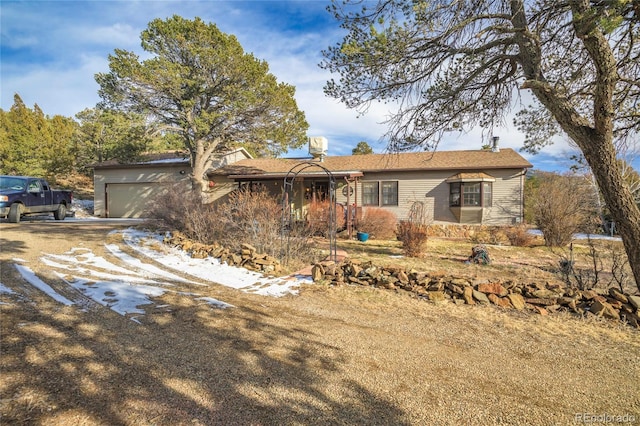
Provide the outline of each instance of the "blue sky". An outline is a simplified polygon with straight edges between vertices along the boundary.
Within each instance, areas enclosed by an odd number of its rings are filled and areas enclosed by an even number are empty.
[[[272,73],[280,80],[295,86],[298,105],[305,113],[310,126],[308,136],[325,136],[329,141],[329,155],[348,155],[359,141],[365,140],[378,152],[383,152],[385,147],[383,138],[386,128],[382,123],[389,112],[386,105],[374,104],[366,115],[359,117],[357,112],[347,109],[336,100],[323,95],[323,85],[332,76],[318,67],[322,50],[338,42],[343,34],[338,22],[325,10],[330,0],[272,1],[89,1],[2,1],[0,7],[1,29],[1,53],[0,78],[1,108],[7,110],[12,106],[14,93],[18,93],[28,107],[38,104],[45,114],[52,116],[58,114],[71,117],[86,108],[94,107],[99,100],[94,74],[108,71],[108,55],[118,48],[142,54],[139,35],[154,18],[164,19],[175,14],[190,19],[197,17],[216,24],[223,32],[235,35],[245,50],[268,62]],[[536,157],[522,153],[537,169],[562,170],[571,165],[569,158],[571,149],[565,140],[559,140]],[[480,129],[473,129],[468,133],[446,139],[440,146],[440,150],[479,149],[482,144]],[[525,137],[512,127],[494,129],[494,134],[500,136],[500,146],[520,149]],[[287,155],[305,155],[307,150],[298,150]]]

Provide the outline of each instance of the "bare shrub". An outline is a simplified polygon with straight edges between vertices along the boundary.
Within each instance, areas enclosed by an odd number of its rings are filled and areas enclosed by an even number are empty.
[[[530,232],[529,234],[527,227],[523,225],[517,226],[512,226],[505,229],[505,234],[509,241],[512,246],[522,247],[526,247],[530,246],[535,238]]]
[[[608,256],[611,262],[611,269],[612,279],[618,286],[623,293],[627,291],[631,292],[633,288],[634,280],[626,253],[622,244],[608,243],[605,247],[608,253]]]
[[[225,247],[239,249],[243,243],[250,244],[256,248],[258,252],[275,256],[279,256],[281,221],[281,205],[273,196],[262,190],[252,191],[248,189],[240,189],[230,193],[226,202],[215,207],[216,220],[215,231],[216,240]]]
[[[256,248],[258,252],[268,254],[276,257],[290,268],[294,268],[320,260],[321,254],[312,242],[309,226],[296,226],[288,230],[282,230],[282,210],[281,203],[264,189],[252,190],[242,189],[232,192],[229,196],[227,201],[216,208],[217,223],[216,228],[217,239],[223,246],[237,249],[244,243],[250,244]]]
[[[398,225],[397,230],[397,237],[402,243],[402,248],[405,255],[411,257],[420,257],[424,255],[426,243],[428,239],[428,235],[426,226],[411,222],[407,220],[401,220]]]
[[[428,232],[429,218],[424,203],[420,202],[414,202],[411,207],[409,212],[408,219],[400,221],[397,227],[397,238],[401,241],[404,254],[411,257],[419,257],[423,256],[426,250],[426,246],[428,239]]]
[[[470,241],[475,244],[488,244],[497,245],[501,244],[506,243],[507,237],[505,231],[501,228],[496,226],[488,227],[483,226],[471,234],[469,238]]]
[[[598,287],[608,288],[615,284],[622,292],[633,291],[634,286],[630,267],[622,244],[613,242],[602,242],[588,237],[587,241],[586,264],[576,262],[574,255],[574,243],[570,244],[568,251],[560,254],[559,273],[568,286],[582,290],[590,289]]]
[[[147,212],[148,217],[155,220],[162,227],[172,231],[176,230],[181,232],[190,239],[205,244],[209,244],[215,241],[216,234],[215,229],[217,221],[214,212],[213,205],[203,204],[200,195],[197,191],[192,191],[184,192],[175,190],[169,190],[156,197],[152,206]]]
[[[589,187],[584,184],[584,180],[574,176],[549,173],[542,173],[539,177],[539,185],[533,191],[529,202],[536,226],[542,231],[546,245],[557,247],[566,246],[572,239],[574,233],[585,231],[593,215],[592,193]]]
[[[330,214],[330,203],[327,199],[323,201],[314,201],[308,206],[306,220],[307,218],[307,225],[309,228],[309,232],[313,235],[327,236],[329,230]],[[338,204],[336,207],[335,218],[336,216],[336,230],[344,229],[345,224],[345,213],[343,205]]]
[[[357,227],[359,231],[368,233],[372,238],[381,239],[393,239],[396,233],[397,217],[393,212],[385,209],[373,207],[369,207],[363,210],[361,219],[360,217]]]
[[[202,203],[200,195],[197,191],[186,193],[170,192],[158,198],[149,214],[151,218],[156,219],[165,229],[180,231],[190,239],[205,244],[217,243],[232,250],[239,250],[243,243],[251,244],[260,253],[268,254],[282,260],[285,255],[285,245],[282,229],[281,203],[266,191],[260,190],[240,189],[230,193],[225,203],[217,205]],[[287,249],[295,255],[296,262],[293,267],[317,260],[319,255],[314,246],[309,244],[309,228],[302,226],[292,230],[286,241]]]

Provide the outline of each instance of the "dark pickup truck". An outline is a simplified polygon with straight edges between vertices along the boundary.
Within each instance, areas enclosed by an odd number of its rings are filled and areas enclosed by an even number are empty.
[[[7,217],[9,222],[20,223],[21,216],[31,214],[39,214],[52,212],[56,220],[63,220],[71,209],[73,196],[71,191],[59,190],[52,190],[47,181],[41,178],[21,176],[0,176],[0,217]]]

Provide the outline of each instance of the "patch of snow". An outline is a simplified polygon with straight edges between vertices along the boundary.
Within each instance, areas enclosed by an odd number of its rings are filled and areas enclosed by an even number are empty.
[[[41,258],[43,263],[54,268],[66,270],[79,274],[90,276],[103,279],[125,281],[139,283],[145,283],[150,284],[156,282],[147,278],[135,276],[130,272],[131,275],[118,275],[94,270],[75,265],[76,264],[68,264],[60,263],[50,259],[50,258],[46,256],[54,257],[58,256],[47,254]]]
[[[620,237],[615,237],[607,235],[599,234],[578,233],[573,235],[573,240],[583,240],[588,239],[599,240],[618,241],[622,241]],[[543,237],[543,233],[538,229],[531,229],[526,232],[533,235]]]
[[[110,244],[105,246],[112,254],[124,262],[139,269],[150,273],[157,276],[176,281],[190,284],[201,285],[201,284],[188,280],[152,265],[141,262],[140,260],[131,256],[124,252],[115,244]]]
[[[200,300],[204,301],[210,305],[220,308],[225,309],[225,308],[234,307],[234,306],[210,297],[200,297],[195,299],[196,300]]]
[[[68,284],[81,292],[98,303],[109,308],[119,314],[124,315],[132,313],[144,314],[146,312],[138,307],[153,303],[150,297],[158,297],[163,295],[167,290],[158,287],[145,285],[134,285],[121,281],[90,281],[83,278],[74,276],[72,281],[68,281],[61,273],[57,275]]]
[[[310,278],[301,279],[293,277],[285,277],[281,278],[265,277],[260,273],[222,263],[217,258],[195,259],[190,257],[187,253],[171,247],[167,247],[161,252],[154,248],[162,244],[162,236],[129,228],[122,232],[124,241],[133,249],[167,267],[210,282],[260,295],[279,297],[289,294],[297,294],[300,283],[311,282]]]
[[[219,284],[253,294],[276,297],[297,293],[300,285],[311,281],[310,277],[299,275],[278,278],[266,277],[259,273],[221,263],[217,258],[193,259],[186,252],[164,245],[160,235],[130,228],[121,232],[126,245],[164,268],[144,262],[124,252],[116,244],[105,244],[106,249],[128,267],[119,266],[85,248],[74,248],[60,255],[44,253],[40,259],[43,264],[49,266],[60,279],[80,293],[76,301],[72,301],[59,294],[48,284],[42,280],[29,268],[18,263],[27,263],[22,259],[14,258],[15,267],[25,280],[63,305],[76,305],[83,309],[89,308],[92,300],[138,323],[145,310],[140,307],[154,304],[154,298],[174,291],[165,287],[175,285],[163,280],[206,286],[167,271],[163,268],[175,270],[213,284]],[[228,308],[232,305],[212,297],[207,297],[196,293],[180,291],[175,293],[206,303],[214,308]],[[12,294],[12,290],[0,284],[0,293]],[[162,304],[154,307],[170,310],[170,305]]]
[[[16,264],[15,267],[25,280],[26,280],[35,287],[48,295],[55,300],[65,305],[70,306],[74,304],[73,302],[63,296],[59,294],[51,287],[46,283],[36,276],[36,274],[29,268],[25,266]]]
[[[62,255],[46,254],[44,255],[43,259],[49,259],[49,261],[54,262],[50,259],[54,259],[72,265],[86,265],[121,274],[135,274],[134,272],[116,265],[108,261],[100,256],[96,256],[91,250],[84,248],[73,248],[68,252]]]
[[[1,283],[0,284],[0,294],[16,294],[13,290],[5,286]]]

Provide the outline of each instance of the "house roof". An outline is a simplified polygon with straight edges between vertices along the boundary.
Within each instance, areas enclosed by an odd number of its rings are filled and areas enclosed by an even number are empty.
[[[178,152],[164,152],[160,153],[151,153],[143,154],[139,161],[130,163],[122,163],[115,159],[93,164],[94,169],[115,168],[144,167],[163,165],[186,165],[190,164],[190,159],[188,153]]]
[[[394,171],[426,171],[449,170],[463,171],[467,170],[520,169],[534,167],[529,162],[512,149],[504,148],[497,152],[486,150],[419,152],[390,154],[373,154],[342,156],[328,156],[322,161],[307,159],[265,158],[242,160],[209,173],[209,176],[227,176],[234,179],[263,178],[274,178],[284,176],[295,167],[306,161],[316,163],[335,174],[345,174],[360,175],[367,172]],[[311,167],[307,169],[314,173],[301,173],[302,175],[317,174],[319,169]]]
[[[495,178],[492,176],[482,172],[462,172],[454,175],[446,179],[446,182],[464,182],[471,181],[469,182],[482,181],[495,181]]]
[[[190,165],[190,158],[188,153],[175,151],[175,152],[148,153],[143,155],[139,161],[130,163],[122,163],[117,160],[109,160],[93,165],[94,169],[117,168],[156,167],[162,165],[170,166],[171,165],[178,165],[182,166],[186,165]],[[251,156],[245,148],[238,148],[234,150],[218,154],[219,157],[223,157],[229,155],[240,152],[247,158],[251,158]]]

